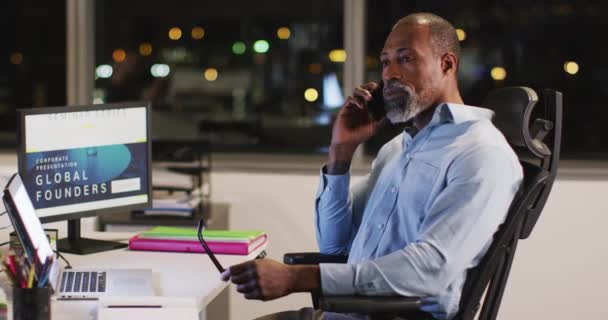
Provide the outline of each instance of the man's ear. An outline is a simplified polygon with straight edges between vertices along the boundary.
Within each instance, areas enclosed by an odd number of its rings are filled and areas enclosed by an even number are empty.
[[[458,59],[454,53],[448,52],[442,56],[441,65],[442,70],[444,74],[448,74],[451,73],[456,74],[457,71]]]

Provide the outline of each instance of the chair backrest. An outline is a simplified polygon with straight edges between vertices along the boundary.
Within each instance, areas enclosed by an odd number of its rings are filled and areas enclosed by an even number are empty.
[[[481,307],[479,319],[486,320],[496,318],[519,238],[524,239],[528,237],[537,221],[548,197],[557,173],[561,141],[562,103],[562,93],[552,90],[544,90],[543,95],[544,109],[540,117],[532,121],[533,116],[540,110],[534,110],[539,98],[533,89],[522,87],[508,87],[492,91],[482,103],[482,107],[492,109],[495,113],[493,120],[494,124],[505,136],[518,155],[524,171],[524,180],[509,209],[506,219],[494,236],[493,242],[478,266],[469,270],[463,290],[457,319],[469,320],[474,318]]]

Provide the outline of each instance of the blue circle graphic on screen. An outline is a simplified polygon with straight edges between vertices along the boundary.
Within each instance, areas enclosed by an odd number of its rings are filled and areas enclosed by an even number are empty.
[[[92,201],[96,201],[138,195],[148,189],[147,143],[136,143],[134,144],[122,144],[49,151],[26,154],[26,167],[21,174],[28,189],[29,196],[35,203],[37,209]],[[134,186],[130,190],[118,189],[114,192],[114,182],[119,180]],[[135,179],[127,182],[127,179]]]
[[[80,173],[85,172],[86,182],[83,178],[78,182],[73,182],[77,184],[98,183],[107,182],[121,175],[127,168],[131,160],[131,154],[126,145],[112,145],[110,146],[91,147],[69,150],[68,153],[69,158],[78,163],[77,171]]]

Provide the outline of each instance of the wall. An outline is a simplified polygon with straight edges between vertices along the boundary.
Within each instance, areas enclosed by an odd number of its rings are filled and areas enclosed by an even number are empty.
[[[608,178],[586,179],[586,181],[571,175],[557,181],[543,214],[531,238],[520,243],[499,315],[499,319],[608,319],[608,310],[605,306],[605,291],[608,286],[607,274],[608,266],[608,232],[604,231],[608,223],[608,205],[604,198],[608,193]],[[316,174],[261,174],[217,172],[212,175],[213,200],[231,202],[230,227],[237,229],[262,229],[268,232],[270,241],[269,258],[280,260],[285,252],[316,250],[313,220],[313,201],[318,181]],[[247,301],[231,286],[230,301],[231,320],[251,319],[266,314],[283,310],[298,309],[311,304],[309,296],[305,294],[295,294],[279,300],[268,302]]]

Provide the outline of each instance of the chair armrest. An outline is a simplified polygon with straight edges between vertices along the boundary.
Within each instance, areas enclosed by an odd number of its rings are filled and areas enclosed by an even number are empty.
[[[319,292],[312,292],[313,305],[315,309],[319,308],[325,311],[332,312],[362,313],[369,314],[415,314],[420,311],[421,301],[420,297],[388,296],[319,296]],[[284,263],[290,265],[315,264],[324,263],[347,263],[348,256],[331,255],[323,254],[316,252],[302,252],[298,253],[288,253],[284,255]]]
[[[302,252],[300,253],[288,253],[284,255],[283,263],[290,265],[315,264],[324,263],[347,263],[348,256],[331,255],[323,254],[316,252]]]
[[[391,296],[321,296],[319,299],[319,305],[320,309],[330,312],[349,313],[381,314],[379,313],[402,314],[413,313],[420,312],[421,302],[421,298],[417,297]]]

